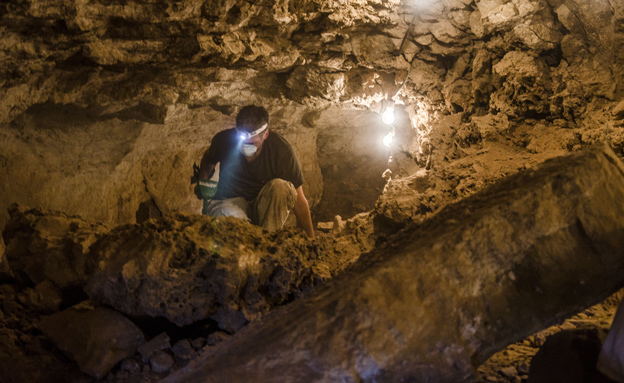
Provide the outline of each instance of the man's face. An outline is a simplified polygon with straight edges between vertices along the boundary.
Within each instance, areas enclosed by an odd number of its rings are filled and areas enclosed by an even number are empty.
[[[264,132],[255,136],[249,138],[243,141],[244,144],[252,144],[259,148],[262,144],[268,135],[268,130]]]
[[[253,132],[247,132],[243,130],[239,130],[239,134],[244,135],[252,134],[252,136],[242,140],[241,143],[243,145],[254,145],[257,149],[256,154],[260,152],[262,148],[264,142],[268,136],[270,131],[266,128],[262,130],[257,134],[253,135]]]

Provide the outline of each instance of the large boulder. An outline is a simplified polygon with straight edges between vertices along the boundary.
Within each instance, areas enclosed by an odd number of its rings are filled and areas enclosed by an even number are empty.
[[[42,331],[51,338],[60,350],[78,363],[80,370],[97,379],[101,379],[120,361],[133,355],[141,344],[145,343],[144,337],[140,329],[118,312],[105,308],[95,308],[83,306],[73,308],[44,317],[39,324]]]
[[[172,214],[140,225],[119,226],[92,246],[91,256],[97,263],[94,274],[84,289],[96,305],[108,305],[128,315],[136,317],[163,317],[180,326],[211,317],[224,329],[232,332],[266,312],[272,307],[291,300],[312,287],[330,278],[353,261],[357,255],[342,252],[341,247],[327,241],[311,242],[303,233],[292,230],[269,233],[261,228],[232,217],[215,218],[197,215]]]
[[[609,148],[597,148],[548,161],[538,169],[517,174],[457,203],[449,205],[429,221],[409,227],[378,249],[362,257],[348,272],[335,279],[315,295],[273,312],[177,373],[168,377],[164,382],[317,382],[340,381],[380,382],[416,381],[447,382],[475,381],[475,368],[498,350],[606,298],[624,284],[624,220],[624,166]]]

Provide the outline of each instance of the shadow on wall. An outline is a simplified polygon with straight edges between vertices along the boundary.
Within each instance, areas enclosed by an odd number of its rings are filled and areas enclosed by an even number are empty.
[[[386,183],[382,175],[387,168],[390,151],[383,143],[383,139],[391,130],[390,126],[382,122],[380,114],[369,111],[355,110],[351,111],[345,110],[327,109],[314,124],[320,129],[317,140],[317,156],[323,177],[324,187],[321,202],[312,210],[314,222],[332,221],[336,214],[344,218],[349,218],[359,213],[372,210]],[[399,130],[409,127],[409,118],[401,108],[397,113],[394,126]]]

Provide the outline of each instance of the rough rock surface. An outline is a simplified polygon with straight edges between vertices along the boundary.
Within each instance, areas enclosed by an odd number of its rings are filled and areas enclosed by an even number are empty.
[[[620,220],[624,198],[624,166],[608,147],[598,147],[588,151],[550,161],[538,169],[514,176],[456,204],[450,205],[421,227],[408,228],[387,245],[362,258],[355,266],[316,295],[297,302],[264,318],[263,323],[250,326],[217,351],[202,357],[195,363],[168,378],[165,382],[246,381],[279,382],[356,380],[393,382],[406,379],[445,382],[475,380],[475,367],[506,345],[585,308],[614,292],[623,284],[621,253],[624,230]]]
[[[330,247],[332,242],[314,243],[295,231],[266,232],[261,228],[230,217],[213,218],[202,216],[190,216],[177,214],[141,224],[116,228],[91,247],[90,255],[97,266],[85,289],[92,301],[99,305],[106,305],[132,316],[163,317],[180,326],[187,325],[211,317],[224,329],[234,332],[248,322],[329,279],[357,259],[358,253],[346,253],[338,247]]]
[[[2,351],[0,355],[0,380],[11,383],[60,381],[91,382],[91,378],[80,376],[78,366],[59,354],[53,343],[74,345],[68,357],[81,361],[85,353],[75,348],[85,344],[87,340],[75,343],[75,337],[52,334],[43,336],[39,323],[39,316],[56,312],[88,298],[81,289],[98,265],[114,267],[97,256],[124,246],[123,251],[139,260],[171,251],[172,237],[175,243],[188,245],[186,251],[199,244],[219,245],[231,258],[220,261],[221,271],[230,270],[229,275],[219,275],[219,270],[212,270],[223,286],[235,287],[241,283],[237,262],[229,262],[236,258],[246,262],[251,254],[258,258],[271,258],[277,262],[262,269],[272,274],[257,275],[258,279],[240,287],[243,295],[214,297],[215,306],[209,307],[207,301],[199,302],[193,288],[186,297],[174,285],[168,292],[158,288],[162,281],[154,280],[154,290],[143,288],[143,298],[163,298],[162,293],[179,295],[179,302],[171,306],[171,312],[182,317],[188,313],[184,310],[194,303],[215,315],[215,320],[200,321],[182,329],[160,316],[154,317],[154,312],[163,308],[146,305],[136,308],[134,321],[152,337],[149,343],[139,347],[139,354],[147,353],[145,357],[134,355],[127,359],[125,365],[143,363],[139,370],[129,371],[122,369],[113,373],[120,379],[142,379],[149,381],[156,379],[148,346],[159,340],[153,331],[160,332],[167,340],[164,352],[171,348],[166,330],[177,341],[188,337],[195,349],[170,350],[176,357],[172,366],[163,354],[153,362],[161,372],[169,368],[178,368],[206,344],[213,345],[231,335],[218,331],[218,323],[233,333],[249,319],[256,318],[276,304],[288,302],[320,282],[340,272],[373,245],[370,234],[372,227],[364,216],[343,223],[337,236],[321,235],[313,242],[306,239],[303,233],[291,231],[269,234],[242,221],[229,218],[218,221],[205,217],[176,214],[134,225],[123,226],[107,233],[102,225],[91,223],[58,212],[35,209],[23,211],[15,207],[4,234],[14,252],[13,264],[21,277],[8,279],[0,285]],[[60,290],[48,278],[36,284],[23,272],[19,255],[29,258],[27,264],[46,264],[49,260],[49,250],[65,261],[58,264],[68,268],[81,264],[80,278],[73,279],[74,287]],[[193,252],[171,253],[175,258],[171,265],[179,267],[183,261],[192,261]],[[109,363],[82,370],[104,375],[114,366]],[[105,352],[109,346],[106,339],[99,344],[91,344],[89,352]],[[79,323],[85,316],[73,317],[76,328],[91,328],[88,323]],[[171,271],[183,280],[183,270],[164,267],[163,272]],[[218,307],[221,298],[231,304],[227,309]],[[203,225],[213,227],[214,231],[194,231]],[[264,296],[268,298],[258,301],[247,298]],[[142,280],[149,282],[149,270]],[[214,283],[204,278],[198,282]],[[235,304],[241,312],[231,309]],[[159,344],[154,351],[164,349]],[[187,282],[192,281],[192,276],[188,275]],[[254,294],[252,288],[261,289]],[[65,316],[72,312],[62,311]]]
[[[138,346],[145,342],[142,332],[138,327],[118,312],[104,308],[74,307],[43,318],[39,325],[42,331],[55,342],[59,349],[63,351],[68,357],[77,361],[81,371],[97,379],[101,379],[120,361],[134,354]]]
[[[6,257],[13,273],[18,274],[36,284],[46,281],[52,282],[56,287],[61,289],[82,288],[90,276],[89,263],[87,253],[90,246],[105,232],[109,230],[106,226],[96,222],[88,222],[78,217],[70,216],[61,212],[44,212],[39,209],[31,209],[24,211],[17,206],[12,206],[10,210],[11,218],[3,232],[3,237],[6,242]]]

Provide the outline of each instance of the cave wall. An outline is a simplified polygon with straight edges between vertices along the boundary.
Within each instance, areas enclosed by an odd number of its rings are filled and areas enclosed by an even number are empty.
[[[251,103],[265,105],[271,114],[272,127],[288,136],[301,158],[309,200],[324,220],[334,211],[345,215],[372,208],[372,201],[384,182],[390,180],[375,210],[394,223],[434,211],[449,201],[472,193],[492,181],[560,153],[577,150],[596,141],[608,139],[620,157],[624,151],[622,128],[624,5],[621,0],[480,0],[255,1],[231,1],[25,1],[11,0],[0,5],[0,164],[0,226],[6,221],[6,207],[11,203],[55,209],[110,223],[134,222],[140,203],[154,199],[167,209],[191,212],[200,210],[188,180],[214,132],[232,126],[237,109]],[[382,100],[394,96],[410,119],[396,128],[398,142],[381,156],[370,140]],[[385,180],[380,177],[385,154],[393,156]],[[338,194],[345,205],[329,206]],[[371,191],[359,204],[363,190]]]

